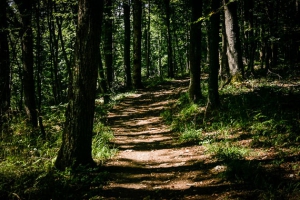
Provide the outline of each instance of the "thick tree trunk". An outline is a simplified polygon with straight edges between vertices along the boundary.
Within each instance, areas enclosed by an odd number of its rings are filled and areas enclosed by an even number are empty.
[[[125,36],[124,41],[124,57],[125,75],[125,80],[126,86],[127,88],[131,88],[132,86],[131,69],[130,58],[130,32],[131,34],[130,27],[130,9],[129,0],[124,0],[123,4],[124,16],[124,26],[125,31],[124,32]]]
[[[133,3],[133,50],[134,53],[133,58],[133,76],[134,88],[138,89],[143,88],[142,82],[141,69],[141,34],[142,12],[142,1],[140,0],[134,0]]]
[[[0,108],[0,133],[2,132],[3,124],[4,123],[6,119],[6,115],[8,112],[10,105],[10,66],[9,51],[8,38],[8,34],[7,27],[8,27],[6,14],[6,10],[8,6],[6,0],[1,0],[0,3],[0,56]]]
[[[106,70],[107,80],[109,87],[111,87],[113,82],[114,77],[113,72],[113,36],[112,31],[113,27],[112,10],[112,0],[105,0],[104,7],[104,50],[105,66]]]
[[[215,109],[219,107],[220,105],[219,95],[218,90],[218,82],[219,60],[219,34],[220,16],[217,10],[219,8],[220,4],[220,0],[212,0],[211,3],[212,12],[214,12],[214,13],[210,18],[208,25],[209,25],[208,37],[209,53],[209,65],[208,96],[208,106],[207,108],[211,109]]]
[[[63,170],[67,167],[76,167],[80,165],[93,165],[94,163],[91,153],[93,122],[95,106],[96,86],[99,62],[99,49],[101,29],[103,5],[103,1],[93,0],[79,0],[78,25],[76,33],[76,38],[73,76],[74,76],[72,88],[69,88],[69,102],[67,107],[65,127],[63,132],[62,143],[55,164],[56,168]]]
[[[229,66],[227,54],[227,48],[228,44],[227,43],[227,39],[226,35],[225,26],[224,15],[221,16],[223,16],[222,21],[222,39],[221,56],[221,67],[219,71],[219,76],[222,81],[227,81],[230,77]]]
[[[191,4],[192,14],[191,22],[190,43],[190,79],[189,92],[189,96],[190,100],[194,102],[198,102],[202,96],[201,92],[200,79],[201,72],[200,68],[201,62],[201,22],[197,22],[197,20],[201,17],[202,13],[202,1],[196,0],[191,0]]]
[[[227,53],[230,71],[231,76],[234,77],[244,76],[244,71],[242,59],[241,44],[240,45],[239,31],[237,13],[237,1],[232,2],[228,0],[223,0],[224,9],[225,15],[225,26],[228,45],[227,49]]]
[[[23,71],[23,78],[24,96],[25,110],[30,123],[33,127],[37,127],[38,124],[37,119],[36,105],[35,94],[35,87],[33,71],[33,37],[31,21],[32,13],[32,0],[15,0],[18,6],[21,16],[22,25],[21,32],[22,53]]]

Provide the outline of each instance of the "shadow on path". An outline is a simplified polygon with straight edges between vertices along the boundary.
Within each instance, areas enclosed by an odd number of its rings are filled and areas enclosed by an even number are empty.
[[[223,181],[212,171],[219,167],[221,171],[221,164],[207,157],[204,153],[204,147],[197,145],[186,145],[177,143],[176,140],[177,135],[170,130],[168,126],[163,123],[160,113],[170,106],[179,97],[181,92],[186,91],[188,84],[188,79],[184,80],[175,80],[170,83],[161,85],[153,89],[145,90],[141,90],[131,96],[124,99],[110,111],[108,118],[109,124],[115,135],[114,145],[119,149],[118,155],[103,165],[100,170],[109,172],[109,181],[103,188],[100,195],[97,188],[93,191],[95,195],[99,195],[104,199],[216,199],[220,199],[233,187],[237,189],[241,187],[228,182]],[[246,195],[243,199],[247,199]]]

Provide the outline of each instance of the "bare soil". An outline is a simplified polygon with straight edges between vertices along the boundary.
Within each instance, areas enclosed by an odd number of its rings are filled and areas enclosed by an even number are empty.
[[[102,199],[191,199],[256,199],[258,191],[253,188],[244,185],[222,180],[218,174],[225,170],[225,166],[205,152],[205,147],[198,144],[183,144],[178,142],[178,134],[171,131],[169,126],[164,123],[160,115],[164,110],[170,107],[174,103],[181,93],[187,90],[189,79],[175,80],[169,83],[160,85],[154,88],[139,90],[134,94],[124,99],[113,108],[109,113],[108,118],[109,124],[114,133],[115,137],[114,144],[119,150],[118,154],[103,165],[103,169],[109,173],[109,181],[103,188],[100,195]]]

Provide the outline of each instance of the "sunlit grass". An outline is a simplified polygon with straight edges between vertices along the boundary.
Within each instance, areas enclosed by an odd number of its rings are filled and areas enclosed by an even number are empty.
[[[77,191],[80,193],[87,190],[82,188],[92,184],[101,185],[105,180],[103,173],[85,173],[81,174],[70,172],[70,168],[63,172],[58,171],[54,167],[54,163],[61,144],[61,138],[63,129],[64,119],[65,105],[46,107],[43,111],[43,122],[46,132],[46,141],[40,137],[40,129],[30,127],[26,122],[26,118],[20,114],[12,118],[8,123],[9,131],[1,133],[0,148],[0,199],[45,199],[49,198],[58,199],[77,199],[77,195],[70,191]],[[109,143],[113,138],[113,134],[108,127],[104,126],[101,121],[103,118],[102,113],[96,113],[95,118],[94,133],[92,151],[93,157],[99,164],[113,155],[118,151],[111,147]],[[100,105],[96,105],[98,109],[102,109]],[[86,171],[89,169],[83,169],[79,171]]]

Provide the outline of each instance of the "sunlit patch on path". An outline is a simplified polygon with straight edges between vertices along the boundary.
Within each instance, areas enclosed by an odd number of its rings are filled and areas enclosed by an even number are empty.
[[[114,144],[119,150],[119,154],[104,164],[104,169],[110,173],[110,179],[107,185],[103,189],[103,198],[108,199],[141,199],[146,198],[163,199],[173,195],[172,199],[214,199],[225,191],[229,186],[227,183],[222,182],[208,171],[216,166],[216,164],[207,162],[207,157],[204,153],[204,147],[197,145],[183,145],[178,143],[176,137],[176,133],[172,132],[168,126],[164,124],[160,114],[173,103],[175,98],[170,98],[176,94],[177,98],[180,92],[187,90],[188,80],[180,80],[167,85],[160,86],[154,90],[148,91],[147,90],[141,91],[126,98],[113,108],[109,114],[108,119],[115,136]]]

